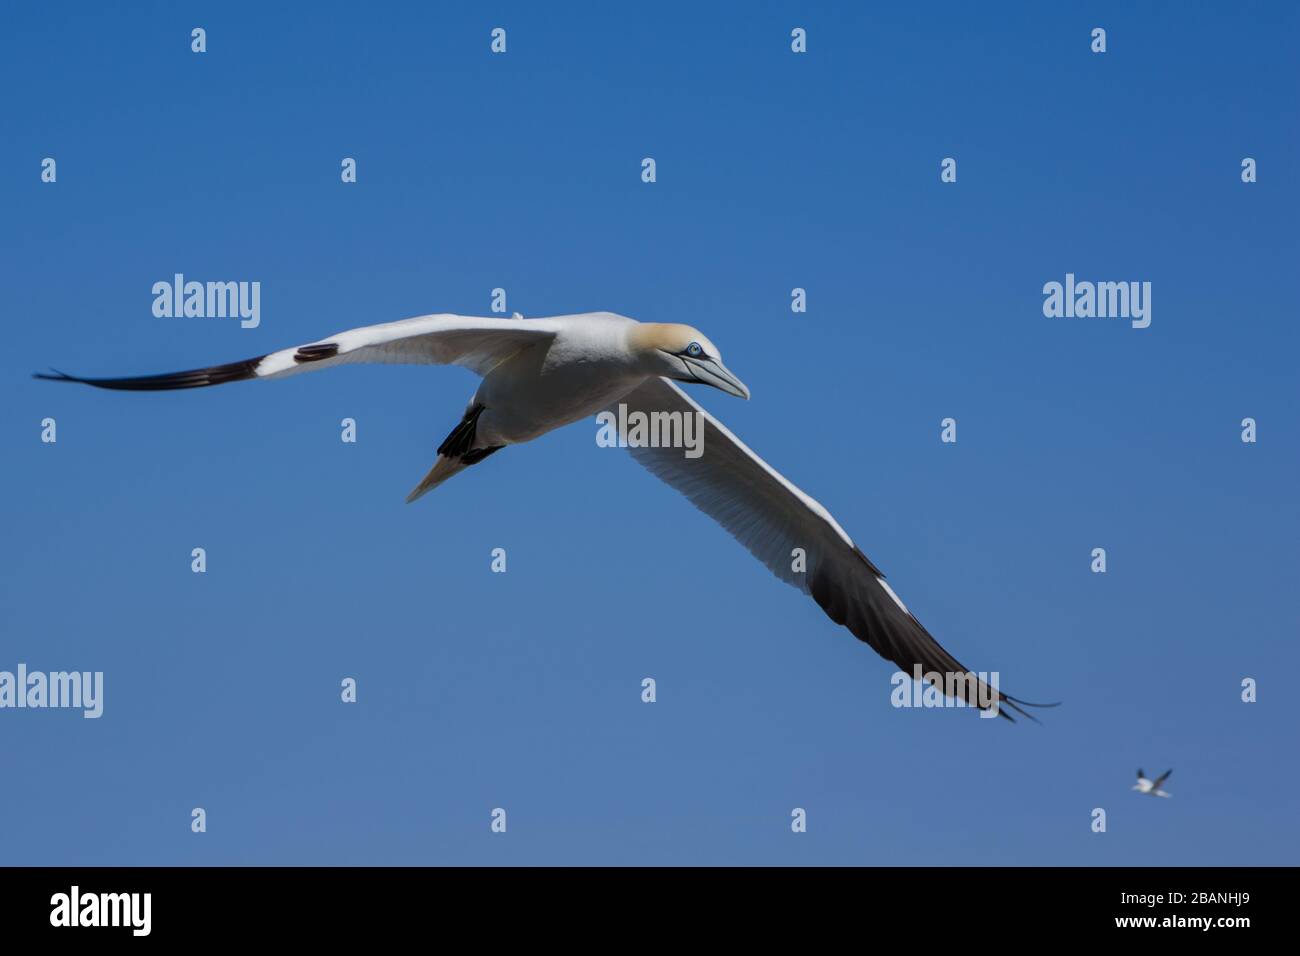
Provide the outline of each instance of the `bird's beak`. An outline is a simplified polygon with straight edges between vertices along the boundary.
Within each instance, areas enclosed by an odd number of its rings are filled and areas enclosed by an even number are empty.
[[[750,390],[720,362],[712,359],[699,359],[683,357],[687,367],[698,381],[717,388],[729,394],[746,400],[750,398]]]

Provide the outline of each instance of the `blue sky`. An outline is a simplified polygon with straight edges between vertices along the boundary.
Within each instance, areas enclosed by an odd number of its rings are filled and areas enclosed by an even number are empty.
[[[1297,659],[1296,213],[1296,8],[1290,4],[823,5],[316,5],[310,14],[247,4],[53,5],[8,9],[0,38],[7,347],[0,354],[6,541],[0,557],[0,669],[104,671],[104,714],[0,710],[2,862],[26,864],[1296,864],[1296,713],[1284,700]],[[170,394],[109,393],[32,381],[48,365],[91,376],[161,372],[244,358],[355,326],[432,312],[487,314],[493,287],[528,317],[599,310],[702,327],[754,393],[748,404],[709,389],[695,396],[760,453],[829,508],[936,637],[971,669],[998,671],[1011,694],[1065,702],[1038,726],[977,719],[970,711],[892,709],[888,665],[621,452],[596,447],[594,420],[499,454],[410,507],[403,503],[476,385],[463,369],[370,367]],[[153,317],[151,287],[174,275],[262,282],[261,323]],[[1041,287],[1065,277],[1152,282],[1152,324],[1043,317]],[[1167,802],[1129,792],[1136,767],[1174,770]],[[358,183],[340,183],[341,158],[357,158]],[[208,53],[190,53],[192,27],[207,28]],[[939,442],[942,418],[958,420],[958,443]],[[1259,680],[1258,703],[1240,702],[1242,678]],[[493,807],[508,811],[506,835],[488,831]],[[358,421],[357,444],[339,441],[341,418]],[[487,50],[495,26],[507,29],[508,53]],[[807,288],[808,313],[789,311],[793,287]],[[1089,572],[1092,548],[1107,549],[1107,574]],[[957,183],[939,182],[943,157],[958,160]],[[790,52],[793,27],[808,30],[808,53]],[[1089,52],[1094,26],[1107,28],[1107,53]],[[790,832],[793,807],[808,810],[808,833]],[[338,700],[346,676],[360,685],[355,706]],[[207,549],[208,572],[190,573],[192,548]],[[495,547],[507,548],[508,573],[489,572]],[[1258,421],[1258,443],[1239,440],[1244,416]],[[191,808],[207,810],[207,833],[190,832]],[[1240,182],[1245,156],[1258,160],[1258,183]],[[1092,808],[1108,811],[1107,833],[1090,832]],[[57,444],[40,442],[43,418],[57,419]],[[640,702],[644,676],[657,679],[657,703]],[[45,156],[57,159],[57,183],[39,181]],[[656,158],[657,183],[640,182],[645,156]]]

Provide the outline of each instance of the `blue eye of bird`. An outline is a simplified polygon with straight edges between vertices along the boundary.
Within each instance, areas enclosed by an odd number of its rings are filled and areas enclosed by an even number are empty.
[[[699,357],[704,354],[702,347],[697,342],[691,342],[688,346],[685,351],[687,355],[694,357]]]

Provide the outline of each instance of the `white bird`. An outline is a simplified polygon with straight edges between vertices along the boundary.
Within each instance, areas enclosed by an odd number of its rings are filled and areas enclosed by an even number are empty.
[[[353,329],[314,342],[239,362],[176,373],[127,378],[82,378],[59,373],[37,377],[123,390],[166,390],[208,386],[246,379],[276,378],[353,362],[455,364],[474,370],[483,379],[456,426],[438,448],[437,462],[407,497],[412,502],[457,473],[509,445],[527,441],[622,402],[629,411],[699,413],[704,424],[704,454],[692,459],[673,447],[632,447],[631,454],[655,475],[678,490],[721,525],[782,580],[811,595],[830,617],[908,673],[964,674],[969,673],[923,627],[884,581],[884,576],[823,507],[772,468],[682,391],[673,381],[705,384],[748,400],[749,389],[723,365],[719,351],[704,334],[687,325],[643,323],[610,312],[535,319],[480,318],[441,314]],[[1035,706],[974,681],[955,685],[968,705],[996,700],[1002,717],[1007,706],[1030,718],[1021,706]],[[795,548],[804,549],[804,566],[796,571],[791,557]]]
[[[1137,782],[1131,789],[1136,790],[1141,793],[1159,797],[1169,797],[1172,795],[1159,788],[1171,774],[1173,770],[1168,770],[1153,781],[1145,777],[1142,769],[1137,770]]]

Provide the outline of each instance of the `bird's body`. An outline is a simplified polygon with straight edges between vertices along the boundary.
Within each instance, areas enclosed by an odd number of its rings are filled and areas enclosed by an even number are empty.
[[[113,379],[37,375],[117,390],[146,391],[200,387],[247,379],[275,378],[352,362],[458,364],[483,377],[457,425],[439,447],[437,462],[407,498],[413,500],[504,447],[528,441],[619,404],[647,415],[694,416],[703,423],[704,454],[692,459],[675,448],[627,444],[638,461],[716,520],[778,577],[812,596],[831,618],[910,674],[918,665],[928,674],[970,674],[924,629],[826,509],[779,474],[680,389],[673,380],[709,385],[744,399],[750,391],[722,363],[718,349],[698,330],[679,324],[644,323],[607,312],[538,319],[512,319],[433,315],[349,330],[323,340],[234,363],[170,374]],[[975,679],[960,695],[963,702],[1009,717],[999,704],[1021,712],[1025,703]]]
[[[626,341],[634,322],[619,316],[598,314],[569,317],[572,321],[556,324],[554,339],[525,348],[496,366],[483,380],[468,407],[483,406],[478,426],[479,447],[517,444],[530,441],[554,429],[593,416],[645,379]],[[544,329],[555,320],[515,320],[516,325],[540,324]]]
[[[1172,795],[1161,789],[1164,782],[1171,774],[1173,770],[1168,770],[1153,781],[1145,776],[1140,768],[1137,772],[1137,781],[1132,788],[1140,793],[1157,797],[1168,798]]]
[[[591,417],[640,384],[646,376],[627,340],[637,322],[607,312],[554,319],[510,320],[514,328],[537,333],[537,341],[527,342],[488,371],[467,405],[462,421],[473,426],[453,456],[445,442],[432,469],[407,498],[411,502],[501,447],[528,442],[562,426]]]

